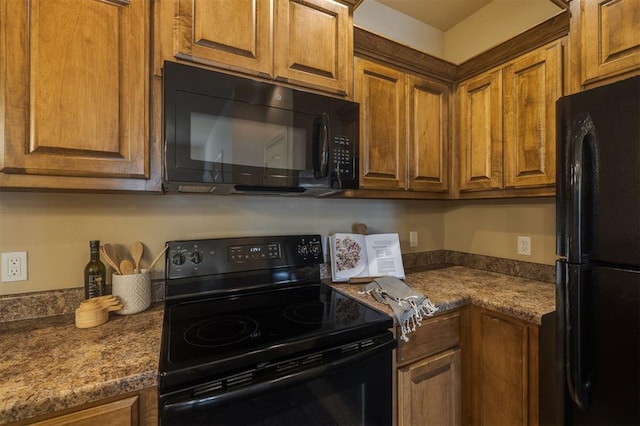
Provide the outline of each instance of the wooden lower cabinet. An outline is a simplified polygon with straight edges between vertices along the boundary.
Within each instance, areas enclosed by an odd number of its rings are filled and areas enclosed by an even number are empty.
[[[419,361],[399,369],[398,374],[398,425],[457,425],[461,423],[460,372],[460,348],[455,348]]]
[[[24,424],[42,426],[56,426],[60,425],[83,426],[92,426],[96,425],[107,426],[150,426],[158,424],[157,407],[157,392],[155,388],[148,388],[140,391],[84,405],[16,424]]]
[[[471,425],[538,425],[538,326],[503,314],[472,306],[470,315],[469,334],[470,343],[465,364],[470,370],[465,374],[466,402],[470,405]]]
[[[460,337],[461,317],[460,312],[456,310],[426,319],[420,327],[408,335],[409,342],[400,341],[397,351],[397,425],[461,425],[462,401],[461,394],[461,362]]]

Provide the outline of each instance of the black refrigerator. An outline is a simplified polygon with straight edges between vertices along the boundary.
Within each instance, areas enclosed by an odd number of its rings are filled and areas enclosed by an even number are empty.
[[[640,76],[561,98],[557,101],[557,160],[556,225],[557,229],[556,324],[556,358],[559,409],[557,423],[569,425],[640,425]]]

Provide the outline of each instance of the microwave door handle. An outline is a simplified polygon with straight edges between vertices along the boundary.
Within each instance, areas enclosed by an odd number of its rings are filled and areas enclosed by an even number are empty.
[[[328,114],[324,113],[314,119],[313,141],[312,152],[313,168],[314,178],[321,178],[328,177],[329,159],[329,118]]]

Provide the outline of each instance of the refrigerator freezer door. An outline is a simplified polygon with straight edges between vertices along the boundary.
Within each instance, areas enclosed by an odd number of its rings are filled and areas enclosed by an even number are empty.
[[[569,398],[565,412],[565,424],[580,425],[597,425],[610,424],[623,425],[640,424],[640,272],[616,268],[600,267],[588,265],[571,265],[564,263],[566,283],[558,281],[558,305],[570,313],[559,322],[559,330],[563,338],[565,376],[568,382],[573,381],[585,404],[581,407]],[[575,316],[571,312],[580,312],[581,324],[576,324]],[[571,334],[579,329],[580,340]],[[577,357],[581,363],[577,366],[572,365]],[[580,388],[580,383],[587,384],[586,388]],[[583,381],[576,385],[576,377]],[[571,370],[578,366],[580,371]],[[579,282],[571,282],[578,277]],[[581,305],[575,306],[577,299]],[[567,382],[567,389],[572,386]],[[576,297],[575,288],[579,290]]]
[[[574,263],[594,262],[640,269],[640,76],[562,98],[557,103],[558,126],[557,231],[557,253]]]

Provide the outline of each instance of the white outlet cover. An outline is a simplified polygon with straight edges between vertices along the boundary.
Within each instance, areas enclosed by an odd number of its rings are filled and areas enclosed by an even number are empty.
[[[525,255],[530,256],[531,254],[531,238],[528,236],[518,236],[517,241],[517,253],[520,255]]]
[[[8,253],[2,253],[1,258],[2,282],[26,281],[28,278],[28,273],[27,252],[12,252]]]

